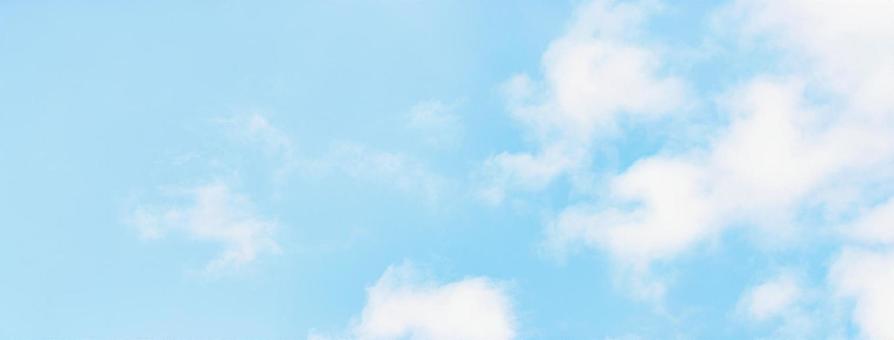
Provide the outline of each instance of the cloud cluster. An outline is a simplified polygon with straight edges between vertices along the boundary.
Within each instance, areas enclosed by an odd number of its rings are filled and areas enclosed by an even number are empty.
[[[517,333],[515,315],[509,298],[501,284],[484,277],[469,278],[444,284],[422,280],[414,267],[406,265],[389,267],[378,281],[367,290],[367,302],[358,319],[343,336],[330,336],[316,333],[310,334],[309,339],[318,340],[341,338],[362,340],[391,339],[445,340],[455,339],[482,340],[503,340],[516,338]]]
[[[583,203],[566,208],[549,227],[550,245],[562,247],[569,242],[578,241],[608,250],[619,258],[644,267],[653,261],[672,258],[725,228],[738,224],[770,228],[777,234],[787,234],[804,204],[825,204],[817,194],[835,186],[839,177],[865,173],[892,155],[890,136],[875,125],[852,120],[850,116],[836,115],[805,103],[802,81],[788,78],[757,78],[744,86],[733,90],[726,107],[731,116],[730,124],[720,128],[708,147],[696,147],[681,153],[655,155],[640,159],[632,166],[610,180],[609,207]]]
[[[718,34],[741,43],[742,54],[752,46],[764,47],[780,57],[769,70],[724,89],[720,97],[699,99],[711,103],[721,119],[695,142],[642,156],[624,168],[605,170],[591,163],[614,135],[628,132],[623,125],[646,126],[656,121],[679,119],[677,114],[695,106],[688,81],[667,71],[667,64],[659,50],[646,41],[642,29],[658,7],[654,1],[630,2],[594,0],[579,7],[566,31],[549,45],[542,57],[542,79],[523,74],[508,78],[503,87],[510,114],[523,128],[531,149],[494,154],[482,163],[487,182],[479,192],[487,201],[498,204],[515,191],[541,191],[562,178],[569,178],[572,190],[587,191],[580,178],[605,178],[605,190],[594,197],[570,197],[573,201],[549,219],[545,226],[546,246],[559,254],[581,246],[607,253],[627,273],[634,295],[660,300],[667,288],[653,272],[656,263],[668,263],[736,227],[744,227],[780,242],[802,242],[832,234],[838,251],[832,258],[824,289],[853,304],[853,320],[865,338],[894,338],[894,327],[889,320],[894,311],[894,187],[894,75],[894,2],[882,0],[736,0],[716,12]],[[444,284],[417,279],[411,266],[390,267],[368,291],[368,302],[345,336],[358,339],[511,339],[517,334],[512,306],[502,286],[486,278],[472,278]],[[151,240],[173,232],[222,245],[223,252],[207,266],[210,271],[254,262],[258,254],[279,250],[272,236],[276,224],[254,214],[248,200],[218,182],[183,191],[190,202],[182,206],[138,209],[130,220]],[[237,130],[283,164],[281,172],[305,169],[388,185],[436,201],[450,185],[448,181],[406,154],[378,150],[354,143],[336,143],[322,155],[296,155],[295,142],[261,115],[231,121]],[[801,312],[808,300],[801,279],[783,273],[748,290],[738,304],[748,317],[758,322],[782,319],[794,336],[816,315]],[[407,126],[429,136],[431,145],[450,145],[461,137],[460,121],[447,105],[433,100],[413,107]]]
[[[506,152],[493,156],[484,164],[491,182],[480,192],[484,198],[493,203],[500,203],[508,189],[519,188],[529,190],[541,189],[560,176],[585,170],[595,138],[612,133],[620,117],[638,120],[653,120],[681,107],[686,96],[686,87],[680,78],[662,73],[663,64],[660,54],[636,39],[639,23],[652,11],[651,7],[634,3],[616,3],[604,1],[593,1],[579,8],[575,13],[575,18],[563,36],[553,41],[543,56],[542,63],[544,77],[543,81],[535,81],[525,74],[518,75],[507,81],[504,87],[512,116],[524,125],[527,134],[536,142],[536,150],[531,152]]]
[[[607,192],[569,204],[546,225],[546,245],[560,253],[581,245],[606,252],[631,271],[636,295],[659,299],[665,287],[648,278],[654,262],[671,261],[735,226],[746,226],[784,242],[805,242],[824,233],[804,233],[843,224],[844,236],[837,241],[847,245],[834,262],[828,281],[844,296],[856,301],[855,321],[869,338],[894,337],[894,332],[881,321],[894,312],[890,284],[892,221],[891,184],[894,165],[894,58],[894,3],[882,1],[737,0],[717,12],[718,25],[747,50],[749,46],[765,46],[780,57],[778,65],[726,89],[720,98],[703,98],[714,102],[723,119],[696,143],[639,158],[629,167],[607,174]],[[685,79],[661,74],[661,56],[648,46],[637,42],[637,34],[653,3],[594,1],[581,7],[567,32],[553,42],[544,54],[544,84],[537,84],[525,75],[514,77],[507,82],[508,103],[512,116],[523,124],[538,143],[535,152],[497,154],[483,165],[492,171],[495,185],[485,188],[486,196],[498,203],[508,187],[541,190],[562,174],[596,172],[587,162],[594,156],[592,146],[614,127],[618,117],[632,117],[634,124],[687,106]],[[753,313],[757,319],[775,313],[798,290],[784,280],[770,283],[754,292]],[[817,217],[805,222],[805,214]]]

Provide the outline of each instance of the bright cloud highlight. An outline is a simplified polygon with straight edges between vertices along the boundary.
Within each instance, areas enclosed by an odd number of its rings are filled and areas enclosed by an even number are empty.
[[[517,338],[516,318],[510,298],[502,284],[484,277],[475,277],[447,283],[442,283],[421,279],[415,267],[405,265],[389,267],[378,281],[367,289],[367,302],[355,324],[350,327],[347,338],[360,340],[397,339],[440,340],[462,339],[477,340],[504,340]],[[309,339],[329,339],[329,336],[313,333]]]

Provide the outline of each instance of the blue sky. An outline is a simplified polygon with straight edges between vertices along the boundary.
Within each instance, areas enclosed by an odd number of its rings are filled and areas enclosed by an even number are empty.
[[[889,317],[894,313],[894,144],[894,5],[886,1],[735,0],[731,1],[485,1],[214,1],[137,3],[42,1],[4,1],[0,10],[0,339],[677,339],[893,338]]]

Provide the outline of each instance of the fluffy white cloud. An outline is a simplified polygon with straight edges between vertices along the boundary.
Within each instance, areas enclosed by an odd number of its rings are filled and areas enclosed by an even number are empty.
[[[886,201],[870,209],[842,229],[844,233],[848,234],[852,238],[867,243],[894,245],[894,196]]]
[[[863,335],[869,339],[883,339],[894,338],[894,325],[889,321],[894,312],[894,197],[871,208],[841,229],[850,239],[858,244],[845,247],[839,255],[833,260],[828,279],[837,294],[854,302],[853,320],[859,327]]]
[[[351,326],[347,336],[335,337],[314,333],[308,339],[323,339],[342,338],[363,340],[390,339],[439,340],[466,339],[495,340],[516,338],[516,321],[509,297],[500,284],[483,277],[470,278],[444,284],[419,279],[415,269],[408,265],[389,267],[378,281],[367,290],[367,303],[355,324]]]
[[[790,55],[792,62],[806,68],[804,73],[810,75],[819,85],[846,95],[851,104],[865,114],[890,115],[890,110],[894,103],[894,96],[889,95],[894,82],[894,43],[894,21],[890,20],[894,13],[894,3],[886,0],[830,0],[822,1],[800,0],[738,0],[723,12],[722,18],[738,20],[739,26],[746,37],[766,38]]]
[[[654,118],[680,107],[684,99],[684,84],[679,78],[661,75],[662,62],[660,55],[652,49],[636,42],[636,27],[651,8],[645,4],[607,1],[594,1],[580,7],[575,14],[575,18],[565,34],[551,43],[542,60],[544,78],[541,85],[526,75],[516,75],[504,85],[512,116],[523,124],[536,141],[538,150],[534,152],[502,153],[491,158],[484,164],[491,181],[482,192],[490,201],[499,202],[508,186],[517,186],[532,189],[542,188],[560,175],[578,170],[586,165],[593,140],[597,134],[611,131],[619,114],[641,119]]]
[[[707,136],[708,143],[694,145],[686,151],[665,152],[640,159],[634,165],[609,179],[609,191],[598,200],[573,203],[549,223],[547,245],[560,252],[575,244],[604,249],[645,278],[652,262],[672,259],[735,225],[759,227],[778,238],[797,233],[798,216],[807,206],[826,210],[823,215],[835,219],[859,209],[868,202],[865,192],[886,179],[894,168],[894,100],[877,94],[894,88],[885,75],[894,59],[894,45],[884,44],[894,32],[883,18],[892,9],[891,2],[781,1],[739,1],[725,10],[724,17],[733,17],[747,37],[773,40],[795,62],[786,76],[759,76],[729,91],[720,99],[718,108],[730,118]],[[881,238],[887,231],[863,226],[858,233]],[[655,296],[661,290],[646,284],[645,296]],[[622,13],[609,12],[617,23],[627,20]],[[887,213],[880,212],[865,219],[887,218]],[[541,179],[556,172],[545,166]],[[854,192],[849,198],[836,194],[841,192]],[[523,80],[515,88],[525,89]],[[579,135],[564,130],[562,135]],[[825,100],[813,101],[820,94]]]
[[[720,130],[707,148],[695,148],[679,154],[662,154],[641,159],[628,169],[610,180],[609,206],[582,203],[566,208],[549,226],[547,243],[556,250],[576,242],[609,250],[618,259],[638,267],[647,267],[652,261],[671,258],[699,243],[735,222],[784,226],[792,216],[795,207],[825,177],[847,164],[847,151],[839,159],[826,148],[825,134],[812,134],[804,125],[814,113],[800,102],[800,87],[797,82],[775,79],[759,79],[737,91],[728,104],[734,116],[730,125]]]
[[[130,217],[131,223],[139,230],[142,237],[152,240],[161,238],[169,233],[182,234],[191,239],[216,243],[223,248],[220,254],[206,266],[206,271],[215,272],[220,270],[236,268],[253,262],[261,253],[278,253],[280,248],[272,236],[277,224],[257,215],[252,209],[251,203],[244,197],[231,191],[227,186],[221,183],[212,183],[206,185],[180,190],[179,194],[187,199],[187,203],[181,206],[161,208],[143,207],[136,209]]]
[[[874,251],[857,248],[845,248],[834,261],[829,274],[829,281],[840,296],[853,299],[855,303],[853,319],[859,328],[862,335],[869,339],[889,339],[894,338],[894,325],[891,321],[891,317],[894,313],[894,271],[894,250]]]
[[[873,339],[894,338],[894,328],[888,320],[894,312],[894,260],[890,246],[894,240],[894,205],[889,187],[877,184],[889,182],[894,165],[894,98],[891,94],[894,87],[894,43],[894,2],[882,0],[828,1],[787,0],[779,1],[755,0],[740,0],[724,11],[723,17],[738,19],[746,37],[770,40],[786,55],[796,72],[803,73],[809,84],[817,89],[833,107],[825,124],[830,126],[825,143],[816,149],[827,159],[819,165],[840,169],[851,169],[847,176],[839,176],[840,183],[828,184],[840,188],[833,193],[849,193],[841,199],[856,217],[842,229],[850,241],[863,242],[863,246],[847,246],[833,262],[829,275],[829,282],[841,296],[855,300],[854,320],[864,336]],[[874,205],[878,195],[889,197],[886,202]]]

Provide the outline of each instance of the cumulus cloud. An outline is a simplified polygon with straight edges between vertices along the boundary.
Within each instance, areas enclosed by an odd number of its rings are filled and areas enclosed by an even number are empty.
[[[355,339],[360,340],[393,339],[443,340],[464,339],[498,340],[515,338],[517,334],[516,320],[510,299],[501,284],[484,277],[469,278],[444,284],[420,279],[416,269],[409,265],[390,266],[378,281],[367,289],[367,302],[358,319],[343,336],[331,336],[312,332],[308,339]]]
[[[777,47],[795,62],[781,75],[759,75],[726,91],[717,101],[717,109],[727,117],[703,138],[708,143],[694,143],[687,149],[678,147],[636,160],[630,167],[608,177],[608,191],[596,199],[572,203],[547,224],[547,247],[561,253],[577,245],[602,249],[633,271],[633,279],[647,277],[652,262],[672,260],[733,226],[752,226],[783,240],[799,233],[799,217],[809,208],[832,221],[859,212],[867,205],[870,190],[878,197],[879,184],[884,182],[894,168],[894,100],[877,94],[894,88],[884,77],[894,57],[892,45],[873,47],[894,32],[882,17],[892,8],[890,3],[869,1],[847,2],[778,1],[742,0],[723,10],[723,15],[739,26],[744,39],[765,39],[779,43]],[[547,185],[551,178],[588,157],[590,151],[579,147],[564,148],[554,142],[537,155],[499,155],[488,161],[516,169],[514,175],[538,186]],[[606,114],[571,120],[578,129],[543,130],[542,135],[559,135],[551,140],[572,140],[578,136],[591,137],[596,121],[608,121],[619,112],[666,112],[680,95],[658,100],[649,95],[651,91],[634,86],[628,95],[641,94],[645,106],[627,106],[623,100],[607,106],[621,109],[598,111]],[[624,28],[625,24],[643,18],[640,11],[596,1],[582,11],[597,9],[591,17],[603,17],[602,23],[585,26],[582,21],[572,26]],[[522,106],[521,115],[539,127],[561,115],[541,116],[530,106]],[[592,112],[566,108],[597,100],[600,96],[586,95],[580,100],[566,99],[560,110],[546,112]],[[528,80],[521,78],[512,81],[513,93],[537,93]],[[653,86],[668,86],[661,93],[678,93],[679,81],[652,79]],[[887,235],[886,230],[858,227],[853,234],[872,238]],[[660,281],[657,285],[643,284],[641,295],[655,297],[662,291]],[[581,57],[588,55],[586,50],[571,50],[567,53]],[[886,218],[885,211],[864,218],[870,220]],[[586,85],[573,85],[567,97]],[[837,192],[855,193],[847,199]],[[546,166],[535,167],[541,159]]]
[[[224,184],[215,182],[209,184],[185,189],[177,190],[177,198],[186,199],[184,204],[168,207],[143,206],[136,209],[129,218],[132,225],[136,227],[144,239],[155,240],[162,238],[169,234],[181,235],[194,240],[219,244],[222,249],[219,255],[205,266],[206,271],[211,272],[238,268],[253,262],[263,253],[278,253],[280,248],[274,239],[273,234],[277,226],[274,222],[257,215],[253,210],[251,202],[243,196],[233,192]]]
[[[738,20],[745,39],[764,39],[773,43],[794,64],[793,68],[833,106],[827,141],[821,149],[827,156],[826,164],[837,169],[852,169],[845,178],[828,185],[848,188],[834,193],[845,192],[845,215],[856,215],[841,228],[849,242],[834,260],[827,280],[840,296],[854,300],[854,321],[865,338],[882,339],[894,337],[894,329],[888,321],[894,310],[891,245],[894,220],[890,187],[882,184],[890,181],[894,160],[894,98],[890,93],[894,86],[894,42],[894,3],[881,0],[821,1],[786,0],[782,1],[740,0],[724,10],[721,16]],[[887,197],[878,203],[878,196]]]
[[[662,58],[656,51],[636,41],[636,32],[640,23],[653,8],[644,4],[607,1],[594,1],[580,7],[565,34],[553,41],[543,56],[542,63],[544,77],[543,81],[535,81],[525,74],[515,76],[503,86],[513,118],[522,123],[526,131],[536,142],[537,149],[532,152],[505,152],[494,156],[485,163],[485,170],[490,180],[481,193],[495,204],[502,199],[505,189],[516,186],[528,189],[540,189],[561,175],[578,170],[586,165],[594,137],[612,130],[619,116],[641,119],[653,119],[679,108],[684,102],[685,86],[679,78],[662,74]]]
[[[853,239],[866,243],[888,245],[894,245],[894,197],[867,210],[846,226],[841,230]]]
[[[889,320],[894,313],[894,236],[894,199],[890,199],[869,209],[841,229],[852,242],[841,251],[833,260],[828,279],[837,295],[852,302],[854,310],[852,318],[867,339],[881,339],[894,338],[894,327]]]
[[[812,133],[802,125],[814,112],[800,101],[800,87],[797,82],[773,79],[759,79],[735,91],[737,95],[728,103],[734,117],[728,127],[721,129],[706,148],[695,148],[676,154],[661,154],[640,159],[628,169],[610,179],[608,204],[579,203],[566,208],[549,225],[547,231],[547,246],[560,250],[577,243],[607,250],[622,262],[645,271],[653,261],[670,259],[718,233],[735,222],[760,225],[772,225],[778,233],[789,223],[798,205],[823,179],[848,164],[847,152],[843,152],[840,159],[828,153],[826,135]]]
[[[884,0],[844,0],[822,1],[798,0],[738,0],[722,12],[721,17],[729,22],[738,21],[741,33],[748,38],[767,39],[792,58],[793,63],[800,64],[817,84],[845,95],[852,105],[865,114],[889,115],[894,99],[888,92],[894,85],[894,61],[891,57],[894,53],[894,21],[889,20],[894,14],[894,3]]]
[[[825,180],[846,170],[861,166],[859,150],[870,149],[884,151],[888,147],[874,139],[851,138],[852,131],[843,131],[837,127],[825,128],[814,125],[820,112],[802,101],[802,87],[799,81],[779,78],[760,78],[735,91],[727,107],[732,117],[730,125],[719,129],[711,144],[704,148],[695,147],[678,154],[662,154],[641,159],[611,181],[612,198],[620,206],[632,202],[641,204],[632,209],[609,208],[599,209],[593,218],[606,226],[589,223],[594,228],[585,228],[581,222],[568,227],[562,221],[570,218],[580,220],[581,208],[575,207],[563,213],[554,227],[560,240],[567,238],[566,232],[591,235],[594,241],[604,242],[620,252],[638,251],[637,256],[646,261],[675,254],[715,231],[738,220],[751,223],[784,225],[802,201]],[[627,242],[645,242],[651,240],[657,243],[632,245]],[[638,231],[637,235],[624,236]],[[668,235],[659,234],[664,229]]]
[[[834,259],[829,275],[829,280],[838,295],[844,298],[852,299],[854,303],[853,319],[864,337],[868,339],[889,339],[894,338],[894,325],[891,321],[891,315],[894,315],[894,269],[894,250],[873,251],[859,248],[847,247]]]

